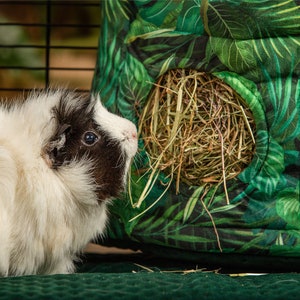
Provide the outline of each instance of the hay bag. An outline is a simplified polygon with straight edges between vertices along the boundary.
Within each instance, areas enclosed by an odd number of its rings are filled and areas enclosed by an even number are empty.
[[[229,86],[219,79],[209,74],[193,70],[175,69],[168,72],[159,78],[149,97],[139,121],[139,126],[146,150],[153,161],[152,165],[157,165],[159,169],[166,172],[169,177],[175,175],[177,194],[179,191],[179,185],[181,181],[193,186],[205,183],[218,183],[235,177],[251,162],[255,147],[255,126],[252,114],[242,98]]]
[[[110,224],[105,241],[108,244],[127,247],[133,244],[144,251],[154,251],[158,254],[198,260],[202,253],[260,254],[278,256],[300,256],[300,51],[299,2],[291,0],[277,4],[270,0],[257,2],[247,0],[237,1],[204,0],[200,1],[118,1],[102,1],[101,33],[99,41],[99,53],[93,83],[93,90],[100,93],[102,101],[108,109],[135,122],[140,133],[139,150],[133,163],[127,192],[110,206]]]

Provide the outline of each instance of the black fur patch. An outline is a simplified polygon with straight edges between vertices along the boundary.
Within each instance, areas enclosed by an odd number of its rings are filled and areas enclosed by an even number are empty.
[[[109,198],[116,197],[123,188],[123,183],[124,169],[126,160],[125,153],[122,152],[121,146],[119,141],[112,140],[110,136],[109,132],[104,132],[101,128],[101,124],[97,124],[93,118],[94,114],[94,108],[90,105],[91,101],[90,97],[85,97],[76,93],[72,93],[71,99],[69,93],[65,93],[60,100],[59,105],[53,109],[54,118],[57,120],[57,127],[53,136],[50,140],[47,148],[48,155],[52,163],[52,168],[58,170],[72,161],[79,161],[83,159],[87,159],[93,161],[93,168],[91,172],[97,185],[97,194],[100,202]],[[90,146],[82,142],[82,138],[87,131],[95,132],[98,137],[97,142]],[[77,101],[76,107],[68,105],[68,101]]]

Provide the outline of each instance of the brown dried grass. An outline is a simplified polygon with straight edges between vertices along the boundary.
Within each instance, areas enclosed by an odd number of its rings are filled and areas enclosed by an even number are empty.
[[[203,184],[218,184],[223,182],[226,194],[226,181],[235,177],[251,162],[255,147],[255,125],[251,111],[239,94],[221,80],[210,74],[193,70],[175,69],[168,72],[160,77],[154,87],[149,97],[140,119],[140,134],[143,139],[146,151],[149,155],[152,167],[152,172],[163,171],[167,177],[176,178],[176,189],[178,193],[180,182],[184,182],[190,185],[197,186]]]

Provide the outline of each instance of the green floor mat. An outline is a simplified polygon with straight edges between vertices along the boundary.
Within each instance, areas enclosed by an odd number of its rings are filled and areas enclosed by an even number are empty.
[[[82,264],[79,269],[80,273],[68,275],[38,276],[29,276],[0,279],[0,299],[290,299],[299,299],[300,274],[292,273],[278,273],[256,276],[246,276],[242,273],[231,273],[225,274],[217,273],[213,270],[205,271],[190,269],[192,265],[174,263],[173,267],[171,261],[159,262],[157,268],[154,260],[150,261],[137,258],[138,264],[131,257],[123,260],[114,259],[102,257],[102,263],[95,258]],[[178,272],[183,270],[187,272]]]

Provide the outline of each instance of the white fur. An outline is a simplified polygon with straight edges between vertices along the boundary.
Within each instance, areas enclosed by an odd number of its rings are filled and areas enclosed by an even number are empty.
[[[73,162],[58,170],[51,169],[41,150],[45,142],[53,133],[55,121],[50,110],[57,104],[60,94],[59,92],[34,96],[21,105],[16,105],[10,110],[0,109],[0,276],[13,275],[69,273],[74,271],[73,261],[77,253],[81,251],[90,240],[103,232],[107,221],[107,201],[97,202],[94,183],[88,172],[93,167],[89,161]],[[136,128],[131,122],[110,113],[101,105],[100,101],[96,101],[96,111],[95,120],[118,141],[122,141],[122,148],[127,153],[126,170],[137,148]],[[76,105],[76,101],[70,101],[70,105]]]
[[[132,142],[137,139],[137,134],[135,125],[131,122],[124,118],[118,116],[109,112],[104,108],[102,106],[101,102],[97,101],[95,104],[97,113],[95,119],[101,122],[101,126],[105,131],[110,132],[113,138],[117,141],[122,141],[127,152],[130,157],[134,156],[137,150],[137,143]],[[130,162],[128,159],[127,164],[128,169]]]

